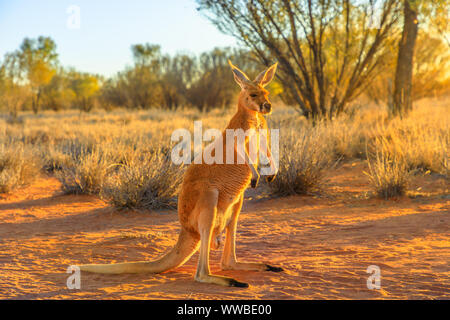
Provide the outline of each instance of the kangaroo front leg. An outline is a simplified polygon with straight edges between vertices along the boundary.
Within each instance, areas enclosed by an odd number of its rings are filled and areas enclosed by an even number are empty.
[[[278,169],[273,158],[269,142],[268,131],[266,128],[265,130],[261,130],[260,135],[260,150],[267,158],[269,162],[270,167],[268,168],[263,168],[262,171],[265,176],[266,174],[266,181],[270,183],[271,182],[275,179]]]
[[[231,278],[220,276],[212,275],[209,266],[209,258],[211,238],[217,211],[218,191],[214,190],[212,191],[206,192],[197,204],[195,210],[199,210],[199,214],[198,223],[201,243],[197,271],[196,270],[195,280],[200,282],[217,284],[225,286],[244,287],[248,287],[248,284],[240,282]]]
[[[256,167],[256,146],[258,138],[255,134],[251,134],[249,138],[249,149],[250,157],[249,155],[243,146],[238,143],[236,148],[238,163],[243,160],[243,162],[247,164],[250,167],[252,175],[251,180],[251,187],[256,189],[260,176]]]
[[[243,199],[243,195],[241,195],[239,202],[235,204],[233,208],[232,219],[227,227],[226,232],[226,239],[223,251],[221,264],[223,270],[240,270],[261,271],[265,271],[280,272],[284,270],[279,267],[274,267],[264,263],[238,262],[236,258],[235,249],[236,230],[239,214],[242,207]]]
[[[251,183],[251,187],[255,189],[258,184],[260,176],[256,169],[254,164],[251,162],[247,153],[245,153],[245,161],[249,164],[252,174]]]

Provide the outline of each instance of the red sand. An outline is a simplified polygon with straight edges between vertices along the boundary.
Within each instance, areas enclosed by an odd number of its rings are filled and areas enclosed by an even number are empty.
[[[32,185],[0,198],[0,298],[21,299],[284,299],[448,299],[450,295],[450,251],[448,182],[443,178],[429,176],[415,178],[410,186],[413,191],[421,187],[418,197],[384,201],[367,197],[368,179],[363,175],[364,163],[346,164],[329,174],[328,184],[320,197],[300,196],[266,200],[246,200],[240,219],[237,238],[237,256],[242,260],[267,262],[285,269],[284,273],[230,271],[219,271],[220,250],[212,252],[212,272],[227,275],[250,284],[250,289],[230,288],[207,284],[200,284],[193,281],[198,254],[182,267],[163,274],[117,275],[81,274],[81,290],[69,290],[66,286],[68,265],[86,263],[103,263],[154,259],[175,243],[179,227],[176,212],[165,210],[150,212],[117,211],[95,197],[85,196],[61,195],[59,182],[53,178],[41,178]],[[366,283],[368,276],[366,270],[369,265],[378,265],[381,270],[381,290],[368,290]]]

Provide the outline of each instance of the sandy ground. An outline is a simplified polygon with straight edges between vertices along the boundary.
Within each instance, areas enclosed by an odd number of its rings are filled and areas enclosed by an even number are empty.
[[[284,273],[229,271],[221,271],[219,267],[220,250],[212,251],[212,272],[250,283],[250,289],[230,288],[207,284],[200,284],[193,281],[198,254],[182,267],[163,274],[119,275],[101,275],[81,273],[81,290],[70,290],[66,287],[67,267],[72,264],[150,260],[162,254],[175,243],[179,227],[176,212],[164,210],[156,212],[117,211],[95,197],[85,196],[61,195],[59,182],[53,178],[42,178],[30,186],[4,196],[0,201],[0,298],[17,299],[300,299],[450,299],[450,215],[449,184],[442,176],[415,177],[409,189],[415,190],[414,196],[388,201],[368,197],[368,179],[363,173],[364,163],[356,162],[347,164],[328,174],[327,186],[319,196],[299,196],[277,199],[260,199],[250,193],[245,202],[238,229],[237,256],[242,260],[267,262],[285,269]],[[366,269],[370,265],[377,265],[381,271],[381,290],[368,290]]]

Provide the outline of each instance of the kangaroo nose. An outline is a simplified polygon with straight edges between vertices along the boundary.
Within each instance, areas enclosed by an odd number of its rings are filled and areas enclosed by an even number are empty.
[[[271,104],[267,102],[265,102],[261,107],[261,111],[270,112],[271,110]]]

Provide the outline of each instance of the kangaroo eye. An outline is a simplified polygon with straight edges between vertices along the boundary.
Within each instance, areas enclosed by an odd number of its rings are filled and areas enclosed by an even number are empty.
[[[252,98],[259,96],[256,94],[250,94],[250,97],[254,97]]]

